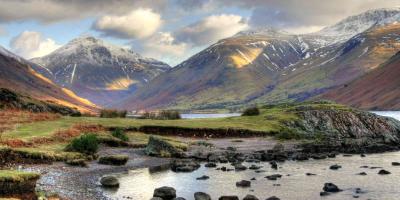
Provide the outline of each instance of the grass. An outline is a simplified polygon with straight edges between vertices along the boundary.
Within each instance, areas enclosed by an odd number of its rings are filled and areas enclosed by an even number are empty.
[[[206,119],[157,120],[145,119],[113,118],[83,117],[71,117],[65,116],[49,121],[39,121],[17,124],[12,130],[6,130],[3,134],[2,139],[8,139],[21,140],[28,143],[50,138],[50,142],[38,143],[32,147],[28,146],[18,149],[40,152],[51,153],[61,155],[65,155],[63,150],[70,140],[84,133],[95,133],[102,136],[112,137],[111,133],[106,131],[106,127],[118,127],[122,128],[147,126],[151,125],[156,126],[170,126],[186,128],[234,129],[244,129],[254,131],[260,131],[268,133],[277,133],[276,137],[280,139],[301,139],[301,136],[293,132],[285,131],[286,126],[283,122],[299,120],[296,112],[303,110],[321,109],[351,110],[348,107],[327,102],[309,103],[289,104],[281,104],[270,106],[264,106],[260,107],[260,115],[254,116],[245,116],[224,118]],[[145,145],[149,139],[149,135],[137,132],[128,132],[125,134],[129,137],[129,142],[134,144]],[[171,137],[162,137],[178,148],[185,149],[188,144]],[[62,135],[61,140],[54,135]]]
[[[41,176],[40,175],[36,173],[27,172],[12,170],[0,170],[0,182],[22,182],[30,180],[37,179]]]
[[[129,138],[131,143],[139,145],[146,145],[151,135],[146,134],[139,132],[129,132],[127,133],[126,133]],[[188,144],[177,139],[172,137],[158,136],[157,137],[162,139],[166,141],[175,147],[179,149],[185,150],[188,148]]]

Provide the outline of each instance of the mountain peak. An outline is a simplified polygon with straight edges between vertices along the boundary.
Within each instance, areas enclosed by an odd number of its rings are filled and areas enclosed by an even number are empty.
[[[258,35],[271,36],[288,35],[289,33],[282,30],[277,29],[272,27],[259,27],[244,31],[242,31],[240,32],[235,35],[233,37],[242,36]]]
[[[360,14],[348,17],[336,24],[332,26],[327,27],[316,33],[316,34],[320,35],[331,36],[341,36],[345,35],[350,37],[358,34],[369,29],[370,28],[377,25],[382,25],[390,23],[394,23],[400,21],[400,8],[383,8],[377,9],[369,10]]]

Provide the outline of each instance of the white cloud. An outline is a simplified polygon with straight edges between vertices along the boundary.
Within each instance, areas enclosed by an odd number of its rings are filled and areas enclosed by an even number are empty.
[[[130,11],[134,8],[147,7],[159,11],[166,9],[167,0],[120,0],[116,1],[104,0],[0,0],[0,21],[10,22],[14,21],[35,20],[44,23],[49,23],[70,20],[81,19],[87,17],[96,17],[109,14],[122,14]]]
[[[183,28],[176,33],[176,36],[179,41],[183,41],[189,43],[200,46],[213,43],[220,39],[228,37],[233,35],[240,31],[247,29],[248,27],[247,21],[242,17],[237,15],[220,14],[222,15],[214,15],[207,17],[203,19],[198,22]]]
[[[15,53],[25,58],[30,59],[35,57],[39,57],[44,56],[50,53],[60,47],[61,45],[58,44],[53,40],[49,38],[43,38],[42,34],[38,32],[30,31],[25,31],[20,34],[12,39],[10,43],[11,50]]]
[[[150,9],[145,9],[141,8],[134,10],[125,15],[118,16],[112,15],[107,15],[100,18],[96,21],[94,25],[94,29],[103,33],[104,35],[109,36],[128,39],[133,38],[144,38],[148,37],[157,31],[157,30],[162,24],[161,16],[157,13],[154,12]]]
[[[141,42],[141,54],[147,57],[151,57],[157,59],[162,60],[172,65],[178,64],[181,59],[187,56],[187,50],[190,46],[187,44],[182,42],[178,44],[175,39],[171,33],[167,32],[158,32],[149,38]]]

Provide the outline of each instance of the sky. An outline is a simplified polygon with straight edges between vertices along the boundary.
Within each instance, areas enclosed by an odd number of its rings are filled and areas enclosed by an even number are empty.
[[[358,14],[371,9],[400,7],[400,0],[238,0],[78,0],[0,0],[0,45],[27,59],[46,55],[75,38],[81,36],[92,35],[114,44],[129,48],[147,57],[151,57],[166,62],[172,66],[176,65],[208,46],[224,38],[229,37],[241,31],[262,27],[270,27],[284,30],[294,33],[307,33],[317,31],[326,26],[332,25],[348,16]]]

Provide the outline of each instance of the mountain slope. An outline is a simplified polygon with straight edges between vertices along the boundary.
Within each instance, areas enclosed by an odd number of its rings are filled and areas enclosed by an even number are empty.
[[[322,98],[324,98],[365,109],[372,110],[400,110],[400,52],[399,52],[380,67],[357,79],[347,84],[341,86],[323,95]]]
[[[48,79],[34,71],[31,67],[31,63],[13,54],[2,47],[0,47],[0,87],[8,89],[31,97],[39,100],[62,105],[78,109],[84,112],[92,112],[97,110],[96,106],[87,100],[79,97],[69,90],[61,88]]]
[[[259,29],[241,32],[234,36],[220,41],[190,58],[186,61],[154,80],[121,103],[120,107],[128,109],[145,109],[164,108],[189,109],[204,109],[234,107],[257,103],[273,103],[285,101],[302,101],[327,91],[334,87],[348,82],[376,68],[396,53],[400,47],[400,16],[400,9],[378,9],[347,18],[332,26],[313,34],[299,35],[294,35],[271,29]]]
[[[383,26],[374,27],[353,37],[341,45],[334,49],[322,49],[309,58],[300,62],[288,69],[280,76],[274,91],[263,96],[257,99],[256,102],[261,102],[298,101],[302,101],[325,92],[336,86],[341,85],[353,80],[378,67],[392,57],[400,48],[400,24],[391,24]]]
[[[161,62],[153,59],[143,57],[138,54],[131,51],[102,41],[93,37],[81,37],[71,41],[62,47],[50,54],[44,57],[32,59],[32,61],[38,65],[34,69],[60,86],[65,87],[73,91],[79,95],[90,100],[99,105],[105,106],[109,103],[133,93],[136,89],[170,68],[167,64]]]

